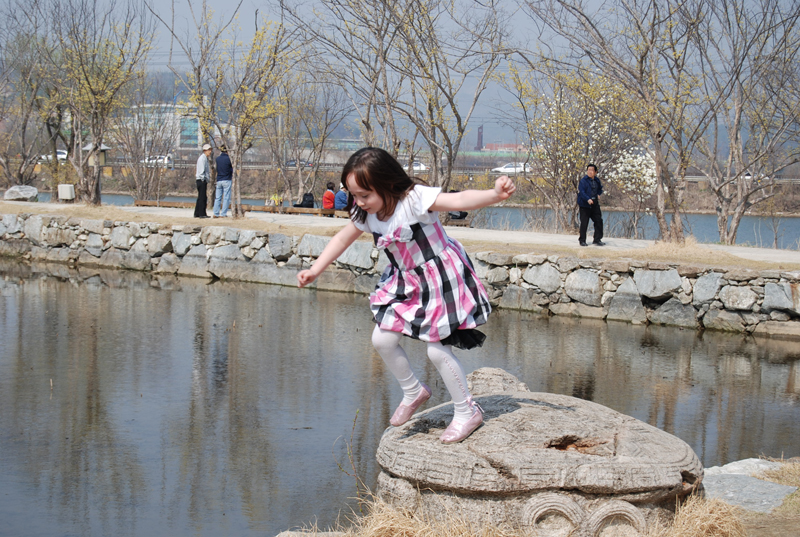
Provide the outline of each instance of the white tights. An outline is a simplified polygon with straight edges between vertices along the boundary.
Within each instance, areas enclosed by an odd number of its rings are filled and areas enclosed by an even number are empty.
[[[438,342],[427,343],[427,355],[440,374],[453,400],[455,409],[454,420],[462,422],[468,420],[472,415],[473,411],[468,402],[470,396],[463,367],[453,353],[450,346],[445,346]],[[404,394],[403,404],[411,404],[422,388],[419,381],[412,371],[408,358],[400,343],[403,336],[401,333],[384,330],[376,325],[372,337],[372,343],[390,370],[402,387]]]

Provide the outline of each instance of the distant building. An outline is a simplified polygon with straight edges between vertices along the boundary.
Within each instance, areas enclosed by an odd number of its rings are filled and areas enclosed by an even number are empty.
[[[476,151],[481,151],[483,148],[483,125],[482,125],[478,128],[477,137],[477,144],[475,148]]]
[[[523,153],[527,153],[527,148],[525,144],[521,144],[515,143],[511,144],[501,143],[490,143],[481,148],[482,151],[491,152]]]

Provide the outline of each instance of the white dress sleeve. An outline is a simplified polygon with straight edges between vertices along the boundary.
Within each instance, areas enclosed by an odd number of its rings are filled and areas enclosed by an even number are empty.
[[[417,185],[407,196],[408,205],[414,215],[418,217],[425,217],[430,210],[430,208],[435,202],[442,189],[439,187],[430,187],[421,185]]]

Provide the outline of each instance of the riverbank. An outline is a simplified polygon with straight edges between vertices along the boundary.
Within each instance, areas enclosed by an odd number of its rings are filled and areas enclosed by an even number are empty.
[[[448,227],[448,233],[462,241],[473,257],[476,272],[488,290],[492,306],[541,314],[724,331],[783,339],[800,339],[800,264],[793,261],[800,253],[724,246],[716,250],[694,245],[679,248],[639,241],[609,239],[606,247],[577,248],[572,236]],[[59,263],[77,268],[128,269],[156,275],[171,275],[294,286],[296,273],[316,260],[334,233],[348,222],[343,219],[260,213],[243,219],[202,220],[190,218],[190,209],[139,207],[94,208],[31,203],[12,206],[17,212],[6,212],[8,204],[0,206],[3,221],[0,227],[0,255],[35,262]],[[358,240],[312,285],[316,289],[367,294],[374,288],[390,260],[368,240]]]
[[[689,239],[685,245],[677,246],[649,240],[606,238],[607,246],[580,248],[574,235],[452,227],[448,227],[448,234],[461,242],[470,253],[491,249],[499,253],[528,252],[532,246],[543,253],[570,254],[582,259],[605,259],[634,258],[679,263],[692,263],[712,265],[722,268],[744,268],[756,270],[776,269],[793,271],[800,269],[800,251],[711,244],[698,244]],[[72,217],[109,220],[143,222],[148,221],[168,225],[203,225],[220,224],[240,228],[299,235],[309,232],[330,237],[347,224],[347,220],[299,215],[282,215],[250,212],[242,219],[201,220],[192,217],[192,210],[154,207],[108,206],[93,207],[81,204],[0,201],[0,214],[62,214]]]

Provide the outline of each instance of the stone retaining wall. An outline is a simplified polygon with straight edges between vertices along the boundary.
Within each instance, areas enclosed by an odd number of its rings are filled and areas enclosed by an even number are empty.
[[[800,338],[800,272],[726,270],[632,260],[591,260],[565,256],[538,254],[513,255],[483,252],[473,255],[477,271],[486,286],[493,304],[502,308],[637,323],[653,323],[698,329],[702,328],[777,337]],[[171,226],[155,223],[116,222],[42,215],[10,214],[0,220],[0,256],[88,267],[135,270],[161,275],[168,274],[295,286],[295,274],[319,256],[331,238],[306,234],[300,237],[220,226]],[[313,285],[317,289],[368,294],[373,289],[389,260],[369,243],[360,241],[353,244]]]

